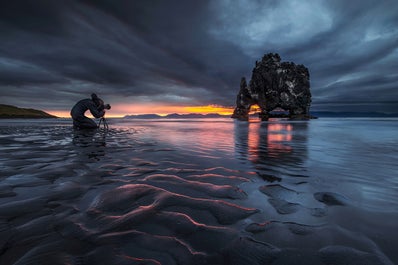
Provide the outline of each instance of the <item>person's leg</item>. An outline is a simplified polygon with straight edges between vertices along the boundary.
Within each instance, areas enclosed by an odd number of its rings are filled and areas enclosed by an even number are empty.
[[[78,118],[73,120],[73,124],[75,128],[76,127],[82,129],[93,129],[98,128],[97,124],[91,119],[84,116],[82,117],[78,117]]]

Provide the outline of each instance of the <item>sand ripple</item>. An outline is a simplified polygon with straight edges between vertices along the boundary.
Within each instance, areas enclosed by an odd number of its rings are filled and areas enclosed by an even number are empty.
[[[193,264],[211,265],[300,264],[393,264],[368,237],[361,238],[345,228],[328,224],[329,208],[343,210],[348,207],[353,207],[343,195],[320,191],[312,192],[305,189],[304,182],[297,183],[297,177],[290,183],[280,176],[246,170],[238,170],[215,155],[207,155],[204,149],[200,155],[189,156],[189,152],[179,152],[173,147],[145,138],[145,128],[138,127],[134,130],[115,128],[106,133],[73,131],[69,126],[43,127],[20,126],[16,128],[1,127],[0,224],[0,264],[71,264],[75,265],[106,264],[188,265]],[[307,247],[301,250],[290,242],[300,242]]]

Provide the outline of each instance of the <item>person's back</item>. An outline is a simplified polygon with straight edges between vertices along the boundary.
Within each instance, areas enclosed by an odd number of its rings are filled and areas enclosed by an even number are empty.
[[[99,111],[97,106],[92,99],[83,99],[81,100],[75,104],[71,111],[71,115],[73,119],[83,116],[87,110],[90,110],[91,114],[96,118],[98,118],[102,117],[105,113],[102,109],[102,111]]]

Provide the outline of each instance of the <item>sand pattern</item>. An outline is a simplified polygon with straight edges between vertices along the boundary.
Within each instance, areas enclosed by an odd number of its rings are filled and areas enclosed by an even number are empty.
[[[212,165],[208,160],[217,160],[214,155],[191,156],[180,152],[173,147],[160,144],[144,137],[145,129],[126,129],[114,128],[106,132],[94,132],[74,131],[68,126],[44,127],[20,126],[16,128],[1,127],[0,182],[0,264],[71,264],[75,265],[98,264],[141,264],[154,265],[191,264],[228,265],[259,264],[393,264],[371,239],[356,234],[344,228],[328,224],[328,212],[335,207],[350,207],[349,199],[342,195],[320,191],[314,192],[303,189],[303,183],[294,178],[285,182],[282,177],[264,177],[264,173],[237,170],[223,165]],[[306,223],[289,221],[286,216],[305,216]],[[301,248],[294,242],[300,242],[307,247]]]

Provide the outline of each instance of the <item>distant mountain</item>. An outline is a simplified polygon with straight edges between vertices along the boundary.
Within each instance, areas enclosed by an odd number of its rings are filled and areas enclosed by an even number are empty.
[[[311,115],[318,117],[343,117],[341,118],[348,117],[398,117],[398,113],[392,113],[372,112],[341,112],[323,111],[319,111],[317,112],[311,112]]]
[[[231,115],[223,115],[215,113],[204,114],[194,113],[186,114],[182,114],[172,113],[174,114],[169,114],[164,117],[166,118],[173,119],[184,118],[182,119],[191,118],[220,118],[231,117]]]
[[[124,118],[131,119],[156,119],[163,118],[162,116],[155,114],[140,114],[138,115],[128,115],[124,116]]]
[[[228,118],[232,115],[221,115],[216,113],[204,114],[191,113],[189,114],[182,114],[172,113],[174,114],[169,114],[165,116],[161,116],[156,114],[148,114],[128,115],[124,116],[124,118],[131,119],[175,119],[200,118]]]
[[[211,118],[230,118],[232,115],[223,115],[215,113],[207,114],[189,113],[191,114],[181,114],[173,113],[165,116],[161,116],[156,114],[149,114],[127,115],[123,118],[132,119],[190,119]],[[310,112],[311,117],[334,117],[338,118],[351,117],[398,117],[398,113],[393,113],[367,112],[343,112],[321,111]],[[282,113],[283,114],[274,113],[274,117],[287,118],[288,116]],[[258,113],[250,115],[254,117],[258,117]]]
[[[4,119],[11,118],[57,118],[56,116],[52,115],[40,110],[23,108],[19,108],[15,106],[10,105],[0,104],[0,118]]]

